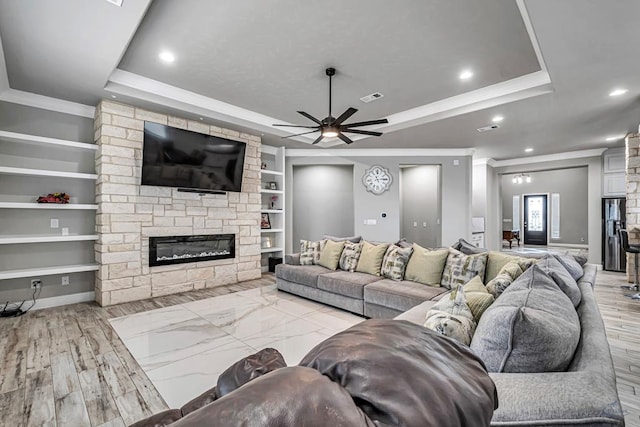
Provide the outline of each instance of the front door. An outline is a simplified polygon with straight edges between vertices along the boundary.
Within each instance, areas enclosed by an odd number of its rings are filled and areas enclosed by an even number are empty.
[[[547,245],[547,195],[524,195],[524,220],[523,224],[524,232],[524,245]]]

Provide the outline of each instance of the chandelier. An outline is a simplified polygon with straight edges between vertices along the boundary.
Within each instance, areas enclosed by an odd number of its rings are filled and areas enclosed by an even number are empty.
[[[511,179],[514,184],[531,183],[531,176],[528,174],[525,174],[521,173],[516,175]]]

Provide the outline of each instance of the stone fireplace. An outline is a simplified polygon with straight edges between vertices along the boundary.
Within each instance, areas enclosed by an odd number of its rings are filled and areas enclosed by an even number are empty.
[[[259,137],[194,121],[157,113],[103,99],[96,108],[95,126],[97,183],[96,192],[97,213],[95,255],[99,268],[96,274],[95,289],[97,302],[103,306],[192,290],[212,287],[259,278],[261,274],[260,233],[260,153],[261,143]],[[144,120],[239,141],[246,144],[242,191],[219,194],[202,194],[179,191],[175,188],[150,186],[141,186],[141,174]],[[170,264],[158,263],[151,255],[151,239],[156,243],[156,259],[159,240],[184,236],[188,238],[223,234],[231,244],[232,257],[213,255]],[[161,256],[182,258],[191,242],[181,241],[178,250]],[[160,242],[161,253],[165,250]]]
[[[149,266],[153,266],[168,265],[222,259],[235,258],[235,234],[215,234],[213,235],[175,236],[149,237]]]

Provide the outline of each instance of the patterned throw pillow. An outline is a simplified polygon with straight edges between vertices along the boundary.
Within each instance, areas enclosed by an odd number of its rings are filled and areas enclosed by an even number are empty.
[[[322,250],[326,242],[326,240],[314,241],[300,240],[300,265],[313,265],[318,264]]]
[[[487,291],[495,297],[493,298],[498,298],[507,288],[507,287],[524,272],[520,261],[516,260],[512,260],[503,266],[496,277],[489,281],[486,286]],[[526,265],[525,269],[529,267]]]
[[[441,286],[451,290],[457,285],[464,285],[474,277],[478,275],[482,278],[484,274],[488,256],[488,252],[470,255],[466,255],[459,251],[449,248],[449,252],[442,275]]]
[[[394,245],[390,245],[387,250],[384,256],[381,268],[381,274],[383,277],[398,281],[403,279],[407,264],[413,250],[412,246],[405,248]]]
[[[357,266],[358,262],[362,249],[362,243],[355,243],[347,241],[344,246],[339,262],[339,268],[345,271],[354,272]]]
[[[465,292],[462,291],[462,286],[457,285],[456,289],[452,292],[448,298],[444,298],[437,302],[427,314],[424,326],[442,335],[449,337],[467,345],[470,345],[475,329],[476,325],[471,311],[466,302]]]
[[[477,323],[484,312],[496,299],[486,289],[479,276],[476,276],[463,287],[468,306],[472,313],[474,319]]]

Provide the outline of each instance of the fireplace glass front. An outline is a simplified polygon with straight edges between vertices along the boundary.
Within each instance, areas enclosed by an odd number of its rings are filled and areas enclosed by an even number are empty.
[[[149,246],[149,266],[155,266],[231,258],[235,257],[235,234],[216,234],[214,235],[176,236],[150,237]]]

